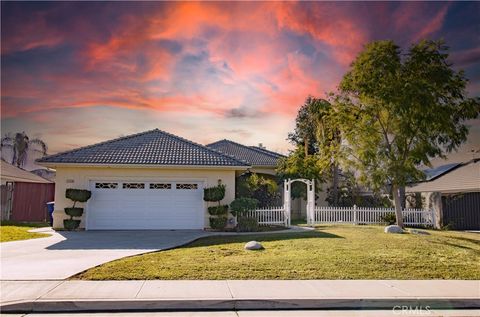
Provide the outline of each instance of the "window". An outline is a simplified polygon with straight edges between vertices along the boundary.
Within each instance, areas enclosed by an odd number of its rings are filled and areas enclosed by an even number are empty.
[[[123,189],[143,189],[145,188],[145,184],[143,183],[123,183]]]
[[[149,185],[150,189],[171,189],[172,187],[172,185],[168,183],[152,183]]]
[[[95,183],[95,188],[100,189],[114,189],[118,188],[118,183]]]
[[[176,189],[178,189],[193,190],[198,189],[198,184],[187,184],[184,183],[180,184],[176,184]]]

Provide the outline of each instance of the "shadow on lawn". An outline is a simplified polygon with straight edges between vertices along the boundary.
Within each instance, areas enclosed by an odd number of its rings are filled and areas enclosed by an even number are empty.
[[[191,248],[209,246],[228,244],[237,243],[245,243],[251,241],[265,242],[278,241],[284,241],[300,239],[316,239],[320,238],[327,239],[333,238],[340,239],[344,239],[344,237],[329,233],[325,232],[317,231],[307,231],[303,232],[279,233],[263,234],[253,233],[248,235],[230,236],[216,236],[199,239],[181,248]]]
[[[244,235],[206,236],[206,232],[199,230],[170,230],[148,231],[135,230],[131,231],[83,231],[79,232],[59,231],[57,233],[65,238],[45,248],[49,250],[143,250],[149,252],[174,248],[181,246],[188,247],[197,247],[201,246],[245,242],[253,240],[264,241],[274,241],[315,238],[343,238],[330,233],[315,231],[261,234],[255,233]]]

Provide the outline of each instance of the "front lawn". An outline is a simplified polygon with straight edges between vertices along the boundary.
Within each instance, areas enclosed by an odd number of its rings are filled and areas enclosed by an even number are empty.
[[[20,240],[24,240],[36,238],[40,238],[50,236],[49,234],[41,233],[34,233],[27,231],[35,228],[49,226],[49,224],[45,223],[19,223],[7,221],[2,221],[0,227],[0,242],[4,242]]]
[[[480,279],[480,234],[448,231],[429,231],[431,235],[399,234],[384,234],[382,226],[360,226],[334,225],[318,227],[315,231],[302,233],[282,233],[265,235],[212,237],[201,239],[181,248],[135,256],[107,263],[80,274],[74,278],[93,280],[150,279]],[[244,251],[244,243],[251,240],[261,241],[266,249],[262,251]]]

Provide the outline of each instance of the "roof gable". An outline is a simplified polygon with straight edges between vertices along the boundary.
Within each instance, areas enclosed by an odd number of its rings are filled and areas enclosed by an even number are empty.
[[[248,164],[214,150],[193,142],[158,129],[148,131],[131,135],[53,155],[37,160],[38,163],[52,163],[99,164],[127,164],[152,165],[217,166],[238,167],[249,166]]]
[[[254,166],[262,166],[275,167],[277,164],[279,159],[285,156],[281,154],[258,147],[254,146],[247,146],[228,140],[224,139],[207,145],[207,147],[211,148],[234,157],[237,159],[245,161]]]

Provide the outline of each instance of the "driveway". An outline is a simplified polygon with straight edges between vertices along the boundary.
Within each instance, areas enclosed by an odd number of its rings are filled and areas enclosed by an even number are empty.
[[[90,268],[107,262],[129,256],[176,247],[190,242],[201,237],[210,235],[210,233],[199,230],[176,230],[146,231],[108,231],[56,232],[48,230],[52,237],[0,243],[1,257],[0,280],[51,280],[64,279]]]

